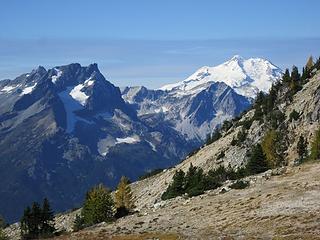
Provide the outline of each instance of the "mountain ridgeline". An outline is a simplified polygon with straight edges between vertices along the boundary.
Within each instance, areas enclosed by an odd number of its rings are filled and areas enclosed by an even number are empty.
[[[152,90],[142,87],[127,87],[121,91],[103,77],[95,63],[85,67],[78,64],[59,66],[48,70],[40,67],[13,80],[0,80],[0,174],[2,178],[0,185],[0,213],[10,222],[17,220],[21,215],[25,206],[47,197],[51,200],[54,210],[60,211],[79,206],[85,193],[91,186],[101,183],[113,188],[123,174],[133,180],[154,169],[165,168],[175,165],[191,151],[205,142],[207,135],[212,133],[223,121],[237,116],[250,107],[254,95],[241,94],[240,88],[256,92],[263,89],[258,89],[255,83],[267,79],[271,82],[276,82],[279,78],[281,70],[264,60],[254,60],[255,64],[248,68],[246,62],[237,56],[223,65],[225,83],[219,78],[212,77],[206,81],[205,76],[217,74],[209,71],[202,77],[200,83],[189,87],[184,91],[180,88]],[[227,79],[239,80],[239,85],[228,85]],[[190,81],[196,83],[198,79]],[[258,69],[252,74],[254,68]]]

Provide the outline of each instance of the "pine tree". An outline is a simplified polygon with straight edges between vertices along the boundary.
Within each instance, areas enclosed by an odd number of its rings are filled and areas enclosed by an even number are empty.
[[[122,176],[118,185],[117,188],[115,195],[115,205],[117,209],[121,209],[129,211],[133,210],[134,206],[132,195],[131,188],[129,184],[129,180],[124,176]]]
[[[0,215],[0,229],[5,228],[6,227],[6,223],[3,217]]]
[[[75,220],[74,219],[73,231],[76,232],[84,228],[85,227],[85,223],[83,217],[81,215],[77,214]]]
[[[55,230],[54,225],[54,214],[52,210],[51,209],[50,204],[47,198],[46,197],[43,201],[41,217],[41,235],[46,237],[48,236],[52,236]]]
[[[34,202],[31,207],[32,208],[28,207],[24,210],[23,218],[22,216],[21,223],[21,235],[22,239],[34,239],[39,237],[41,232],[41,220],[42,212],[40,206],[37,202]]]
[[[311,71],[314,65],[313,57],[311,56],[310,56],[307,61],[306,65],[306,69],[304,70],[308,71]]]
[[[205,189],[205,184],[203,170],[200,168],[194,167],[191,163],[188,171],[185,177],[185,192],[188,193],[188,196],[195,196],[199,195],[203,193]]]
[[[282,146],[283,146],[281,137],[281,133],[278,132],[274,130],[270,130],[265,136],[261,144],[264,153],[266,157],[266,161],[267,161],[269,167],[274,168],[280,166],[283,162],[284,161],[283,156],[283,150]]]
[[[185,174],[181,169],[175,173],[173,177],[172,183],[168,186],[167,190],[162,194],[161,199],[164,200],[176,197],[182,195],[185,191],[185,186],[184,188],[185,182]]]
[[[299,157],[299,162],[302,162],[307,156],[307,142],[303,136],[300,136],[297,144],[297,150]]]
[[[30,234],[29,231],[30,231],[29,229],[31,218],[31,210],[29,206],[28,207],[24,209],[24,213],[21,219],[20,224],[21,235],[22,239],[26,239],[28,238]]]
[[[286,69],[284,74],[282,78],[284,83],[289,84],[291,81],[291,77],[289,71],[289,69]]]
[[[293,66],[291,74],[291,80],[290,84],[291,96],[301,89],[301,78],[297,67],[295,66]]]
[[[265,171],[269,168],[267,163],[265,154],[263,152],[262,148],[260,144],[258,144],[253,147],[253,148],[247,164],[247,170],[248,170],[250,174],[255,174],[260,173]]]
[[[114,203],[110,192],[106,187],[101,184],[97,186],[92,188],[86,195],[85,203],[84,204],[82,209],[81,214],[84,220],[85,225],[89,226],[98,223],[105,221],[103,222],[109,222],[114,219],[113,218],[113,211]]]
[[[315,160],[319,160],[320,158],[320,129],[318,129],[315,134],[313,141],[311,144],[311,159]]]

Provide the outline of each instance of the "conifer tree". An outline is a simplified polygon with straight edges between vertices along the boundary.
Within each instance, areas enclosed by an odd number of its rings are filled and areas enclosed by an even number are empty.
[[[260,173],[265,171],[269,168],[267,163],[265,154],[264,153],[260,144],[258,144],[253,147],[253,148],[247,164],[247,170],[248,170],[250,174],[255,174]]]
[[[164,200],[176,197],[182,195],[185,191],[185,186],[184,188],[185,182],[185,174],[181,169],[175,173],[173,177],[172,183],[168,186],[167,190],[164,192],[162,196],[161,195],[162,200]]]
[[[291,80],[290,85],[291,95],[295,94],[295,93],[301,89],[301,78],[297,67],[295,66],[293,66],[291,74]]]
[[[200,168],[194,167],[191,163],[188,171],[185,177],[185,192],[188,193],[188,196],[195,196],[203,193],[205,189],[204,183],[204,177],[203,170]]]
[[[282,145],[281,133],[278,132],[274,130],[270,130],[265,136],[261,144],[264,153],[266,157],[266,161],[267,161],[269,167],[274,168],[280,166],[284,159],[283,158],[283,152]]]
[[[99,185],[92,188],[86,195],[85,203],[84,204],[81,213],[85,225],[89,226],[98,223],[105,221],[103,222],[110,222],[113,218],[113,211],[114,203],[110,192],[106,187],[101,184],[99,184]]]
[[[289,69],[286,69],[282,79],[283,79],[283,82],[288,84],[292,81],[291,80]]]
[[[130,211],[134,208],[134,204],[133,202],[131,188],[129,184],[129,179],[124,176],[122,176],[116,190],[115,195],[115,205],[117,209],[122,208],[126,209],[126,210]]]
[[[46,197],[43,201],[41,217],[41,235],[47,237],[47,236],[51,236],[55,230],[54,225],[54,214],[52,210],[51,209],[49,202],[47,198]]]
[[[315,134],[313,141],[311,144],[311,159],[315,160],[319,160],[320,158],[320,129],[318,129]]]
[[[299,157],[299,162],[302,162],[307,156],[307,142],[303,136],[300,136],[297,144],[297,150]]]
[[[6,227],[6,223],[3,217],[0,215],[0,229],[5,228]]]
[[[307,61],[306,65],[306,69],[304,70],[308,71],[311,71],[314,65],[313,57],[311,56],[310,56]]]

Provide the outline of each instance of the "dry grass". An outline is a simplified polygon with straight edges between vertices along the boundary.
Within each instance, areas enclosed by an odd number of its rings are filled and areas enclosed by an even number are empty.
[[[66,235],[55,238],[57,240],[71,240],[75,239],[80,240],[180,240],[184,239],[183,237],[177,234],[173,233],[148,233],[134,234],[118,235],[110,236],[107,232],[101,231],[99,233],[81,232],[75,233],[77,234]]]

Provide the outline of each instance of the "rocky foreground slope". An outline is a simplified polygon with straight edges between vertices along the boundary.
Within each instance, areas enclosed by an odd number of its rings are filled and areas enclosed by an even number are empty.
[[[271,171],[255,176],[249,177],[251,186],[246,189],[238,190],[230,189],[226,186],[206,193],[200,196],[187,199],[180,197],[153,206],[149,208],[144,208],[138,213],[121,219],[111,224],[103,223],[79,232],[57,237],[57,239],[123,239],[309,239],[320,239],[319,219],[320,209],[319,201],[320,193],[320,164],[306,164],[299,167],[292,167],[284,168],[279,171]],[[71,226],[75,213],[60,217],[56,220],[61,224],[63,219],[66,227]]]

